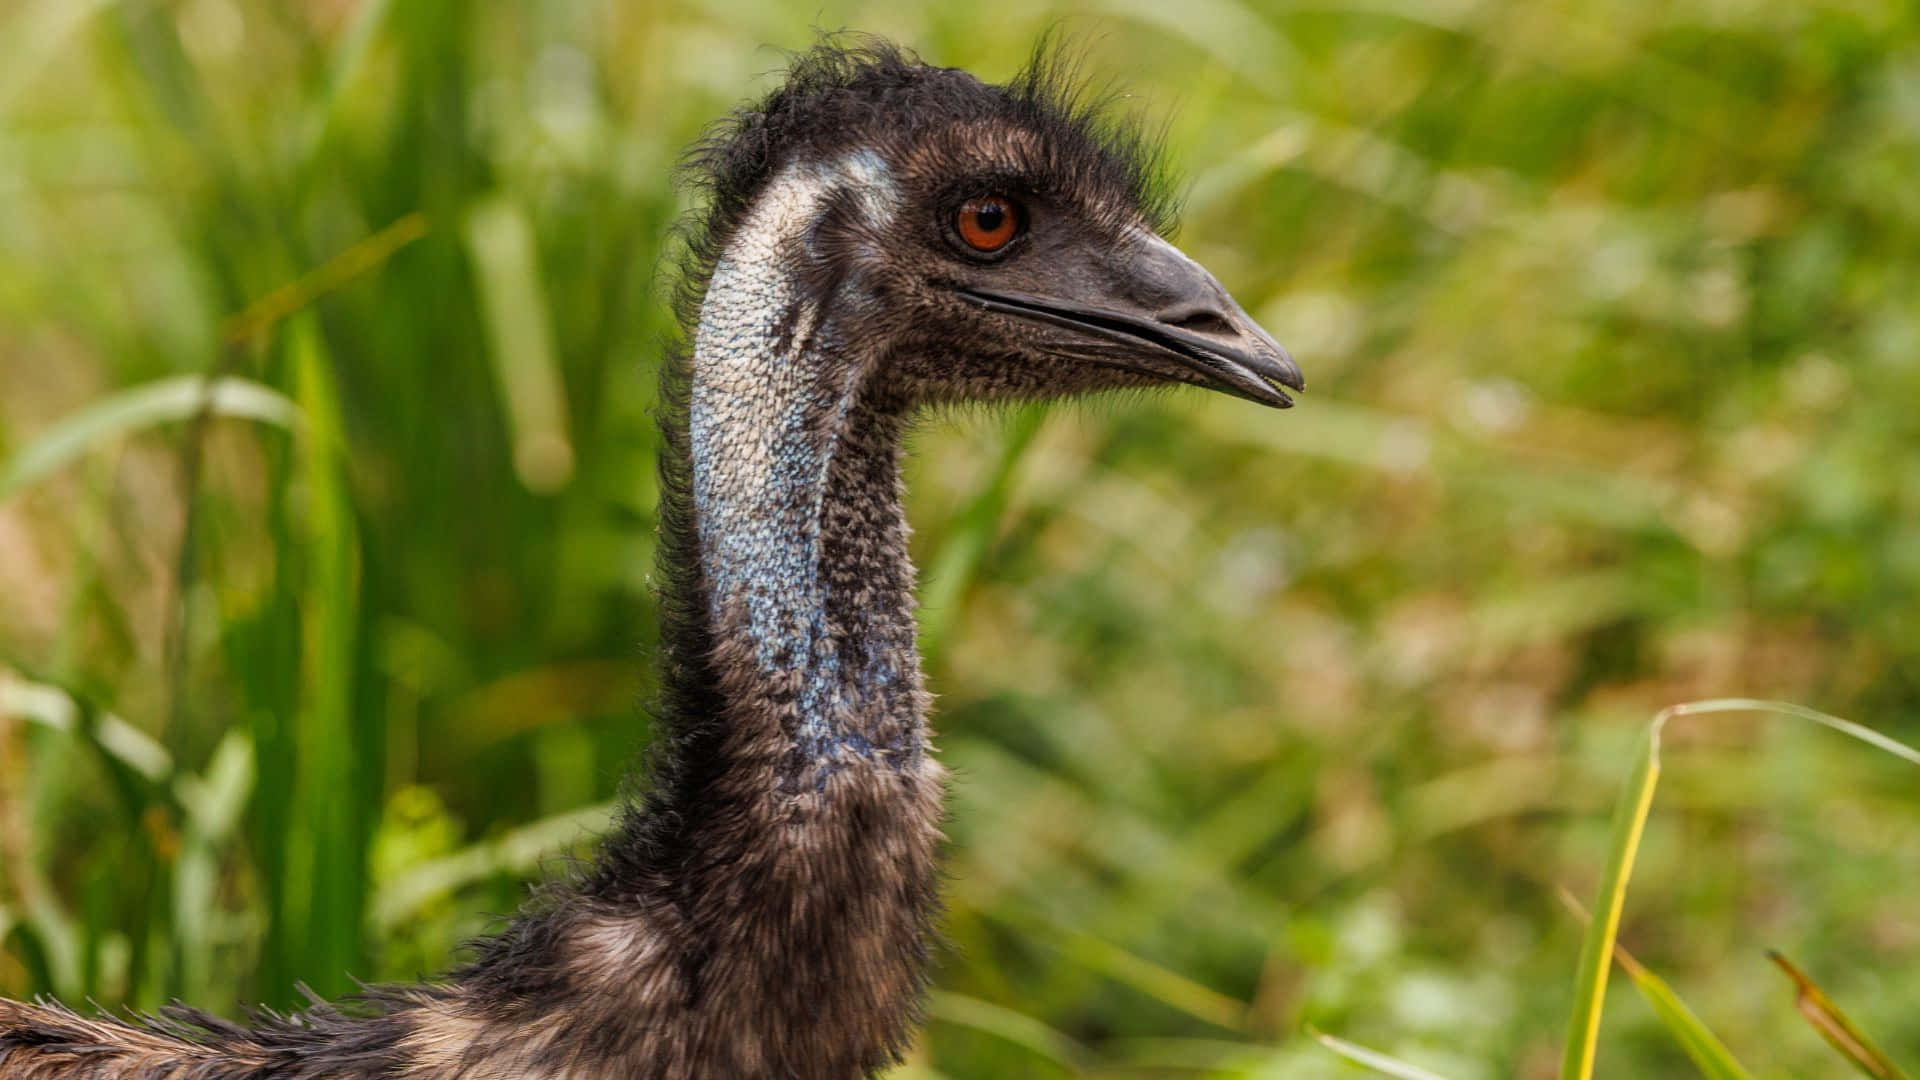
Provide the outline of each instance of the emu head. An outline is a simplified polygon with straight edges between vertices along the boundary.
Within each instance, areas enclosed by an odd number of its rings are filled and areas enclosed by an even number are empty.
[[[712,186],[716,213],[706,240],[716,260],[713,284],[760,290],[783,310],[769,322],[782,354],[799,355],[801,343],[825,343],[814,355],[859,358],[861,380],[893,388],[910,403],[1042,398],[1113,388],[1187,382],[1281,408],[1292,403],[1282,388],[1303,389],[1302,376],[1288,353],[1253,321],[1212,275],[1161,237],[1168,217],[1151,150],[1131,125],[1110,120],[1078,94],[1063,66],[1043,53],[1008,86],[987,85],[960,70],[928,67],[883,44],[841,50],[828,43],[801,58],[780,91],[721,125],[691,164]],[[778,263],[782,281],[737,280],[740,262]],[[712,325],[703,308],[700,330],[729,333],[733,327]]]

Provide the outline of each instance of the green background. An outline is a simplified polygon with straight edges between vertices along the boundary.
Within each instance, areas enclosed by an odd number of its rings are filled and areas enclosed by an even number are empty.
[[[374,0],[18,0],[0,9],[0,938],[0,992],[151,1007],[177,996],[224,1011],[433,972],[518,904],[542,863],[583,849],[647,736],[655,355],[670,326],[659,259],[685,201],[669,184],[678,151],[827,27],[873,30],[993,80],[1010,75],[1049,26],[1079,41],[1088,73],[1163,130],[1188,198],[1178,239],[1300,358],[1311,392],[1288,414],[1190,391],[928,422],[908,476],[942,758],[954,772],[946,936],[918,1076],[1349,1076],[1302,1032],[1309,1023],[1461,1078],[1553,1075],[1582,933],[1554,886],[1590,896],[1604,866],[1607,814],[1654,710],[1726,693],[1791,699],[1920,740],[1920,14],[1898,2],[1475,2],[865,5]],[[1920,1062],[1920,775],[1889,757],[1777,717],[1678,721],[1621,934],[1761,1076],[1840,1075],[1762,950],[1788,954],[1899,1060]],[[1686,1059],[1620,979],[1601,1034],[1601,1076],[1685,1075]],[[262,420],[205,415],[193,383],[164,384],[145,414],[130,389],[210,370],[274,387]],[[360,273],[288,295],[263,333],[233,338],[231,317],[349,250]],[[58,467],[31,468],[64,417],[107,409]]]

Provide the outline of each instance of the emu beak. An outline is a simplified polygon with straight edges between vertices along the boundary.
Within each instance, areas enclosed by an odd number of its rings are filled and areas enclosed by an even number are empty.
[[[1293,399],[1281,388],[1304,391],[1304,378],[1293,357],[1246,313],[1208,271],[1162,238],[1144,231],[1100,266],[1058,266],[1052,276],[1061,283],[1061,295],[1051,296],[994,288],[963,286],[959,292],[986,309],[1070,330],[1101,341],[1100,362],[1158,378],[1169,378],[1169,367],[1180,373],[1175,378],[1276,408],[1290,408]]]

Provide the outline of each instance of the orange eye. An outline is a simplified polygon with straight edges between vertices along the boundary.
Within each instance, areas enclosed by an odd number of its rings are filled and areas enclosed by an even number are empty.
[[[1001,196],[987,196],[969,200],[961,206],[956,215],[955,226],[960,237],[970,248],[983,253],[998,252],[1014,239],[1019,227],[1019,209],[1012,200]]]

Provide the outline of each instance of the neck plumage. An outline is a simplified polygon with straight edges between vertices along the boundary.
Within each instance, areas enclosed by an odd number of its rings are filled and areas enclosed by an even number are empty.
[[[827,311],[851,307],[801,286],[791,271],[810,222],[833,189],[817,172],[777,177],[732,235],[703,298],[692,358],[679,373],[669,428],[663,503],[662,733],[653,790],[628,810],[589,875],[495,939],[459,981],[474,996],[459,1008],[522,1047],[617,1038],[636,1075],[850,1077],[876,1071],[903,1052],[919,1002],[937,901],[936,857],[944,773],[928,754],[898,462],[907,406],[872,377],[874,358],[852,347]]]
[[[837,347],[838,331],[804,308],[765,303],[766,293],[752,287],[767,271],[721,263],[709,295],[746,298],[740,305],[710,299],[704,311],[692,372],[689,441],[697,541],[716,668],[733,738],[780,748],[774,787],[785,797],[820,791],[843,768],[882,766],[901,771],[917,768],[923,759],[923,706],[898,466],[902,407],[869,385],[867,364]]]

